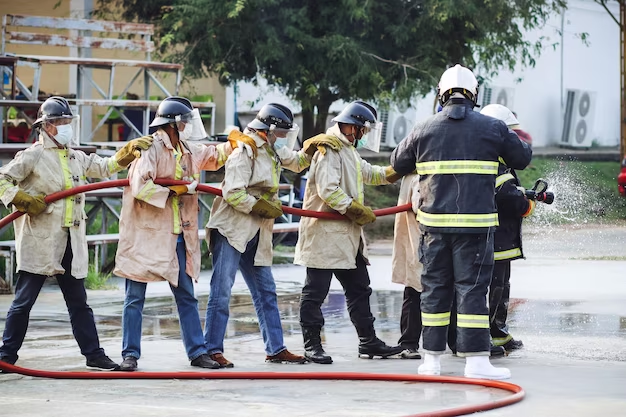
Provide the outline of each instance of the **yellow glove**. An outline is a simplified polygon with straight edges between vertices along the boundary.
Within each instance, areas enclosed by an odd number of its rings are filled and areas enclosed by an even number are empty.
[[[336,151],[339,151],[343,146],[342,142],[334,136],[325,134],[320,134],[304,141],[303,146],[304,152],[312,158],[317,150],[325,156],[327,146]]]
[[[354,199],[344,215],[354,222],[361,226],[367,224],[372,223],[377,219],[371,208],[363,205]]]
[[[402,176],[395,171],[391,165],[385,167],[385,177],[388,182],[393,183],[399,180]]]
[[[172,191],[170,192],[172,192],[178,196],[185,194],[196,194],[196,190],[198,183],[198,181],[194,180],[191,184],[187,185],[175,185],[167,187]]]
[[[261,197],[255,204],[252,208],[251,212],[258,215],[260,217],[267,219],[274,219],[279,217],[283,214],[282,205],[279,200],[270,201]]]
[[[146,136],[131,140],[114,155],[114,158],[120,166],[126,167],[133,161],[141,156],[141,150],[147,150],[152,144],[153,140],[153,136]]]
[[[31,216],[35,216],[40,214],[47,208],[47,204],[44,200],[45,195],[40,195],[34,197],[27,193],[21,190],[19,190],[16,195],[12,201],[12,203],[18,211],[26,213]]]
[[[528,200],[529,204],[527,211],[521,216],[525,218],[533,214],[536,204],[537,203],[533,200]]]
[[[257,145],[253,138],[237,130],[232,130],[228,135],[227,139],[232,149],[238,148],[238,142],[241,142],[251,147],[255,159],[258,153],[257,149]]]

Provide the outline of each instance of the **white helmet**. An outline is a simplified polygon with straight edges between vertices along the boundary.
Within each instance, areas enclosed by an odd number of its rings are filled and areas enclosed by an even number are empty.
[[[455,93],[459,93],[471,100],[476,102],[478,91],[478,82],[472,71],[458,64],[453,67],[446,70],[442,75],[438,85],[438,92],[439,100],[442,105]]]
[[[519,125],[519,121],[515,116],[512,111],[505,106],[500,104],[489,104],[483,108],[480,112],[481,114],[492,117],[498,119],[502,121],[509,127]]]

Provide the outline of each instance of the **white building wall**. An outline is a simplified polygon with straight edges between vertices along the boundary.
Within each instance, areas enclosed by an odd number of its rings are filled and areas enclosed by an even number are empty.
[[[489,80],[490,85],[514,88],[514,104],[512,109],[517,113],[524,129],[532,135],[534,146],[544,146],[557,145],[560,141],[563,122],[563,107],[560,99],[567,89],[577,89],[596,92],[596,102],[592,134],[597,144],[604,146],[615,146],[619,144],[620,126],[620,35],[618,26],[604,9],[592,0],[571,0],[564,16],[554,15],[543,28],[526,34],[531,43],[541,38],[544,48],[541,55],[537,58],[535,67],[518,68],[514,71],[501,70],[497,76]],[[237,83],[236,106],[238,112],[254,112],[266,103],[275,102],[287,105],[297,114],[300,110],[300,106],[278,91],[262,82],[258,87],[248,83]],[[433,114],[434,93],[413,102],[418,122]],[[619,7],[617,2],[611,2],[608,6],[619,19]],[[340,111],[346,103],[335,101],[330,111]],[[579,38],[582,32],[587,32],[588,46]],[[230,86],[230,95],[235,101],[235,94]],[[559,35],[563,24],[563,36]]]

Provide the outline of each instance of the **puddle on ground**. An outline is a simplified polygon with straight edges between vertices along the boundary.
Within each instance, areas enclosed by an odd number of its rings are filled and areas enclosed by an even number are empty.
[[[511,299],[508,324],[512,333],[526,335],[548,335],[552,338],[559,337],[575,337],[618,338],[626,344],[626,317],[622,303],[558,301]],[[147,299],[144,309],[143,335],[165,338],[180,338],[180,333],[176,305],[172,296]],[[230,316],[226,337],[232,338],[259,334],[258,323],[251,297],[247,294],[233,294],[231,299]],[[399,323],[403,292],[391,291],[373,291],[371,298],[372,311],[376,318],[376,328],[382,332],[399,332]],[[42,319],[32,318],[29,328],[29,338],[42,339],[64,339],[73,337],[67,324],[67,315]],[[121,317],[123,302],[117,302],[96,308],[94,312],[101,337],[121,337]],[[322,307],[327,329],[351,326],[343,292],[331,292]],[[286,334],[299,333],[299,294],[286,294],[278,297],[283,327]],[[200,315],[203,326],[208,295],[199,296]]]

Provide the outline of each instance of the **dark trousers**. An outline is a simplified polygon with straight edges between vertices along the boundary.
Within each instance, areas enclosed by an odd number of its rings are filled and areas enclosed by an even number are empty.
[[[460,356],[489,355],[490,348],[489,319],[486,298],[492,274],[494,260],[493,233],[467,234],[439,233],[425,232],[421,234],[419,251],[420,259],[423,265],[421,280],[423,288],[421,303],[423,330],[423,348],[427,353],[440,354],[445,351],[453,297],[456,297],[458,320],[457,352]]]
[[[82,354],[89,360],[103,356],[104,352],[100,345],[92,310],[87,303],[87,296],[83,279],[75,279],[71,274],[72,249],[68,238],[67,248],[62,261],[65,273],[56,277],[59,286],[63,294],[68,311],[74,336],[80,348]],[[3,344],[0,348],[0,357],[4,362],[15,363],[18,358],[18,352],[22,345],[25,338],[29,322],[30,313],[35,302],[47,277],[23,271],[19,271],[16,287],[15,297],[8,312],[3,337]]]
[[[490,287],[489,299],[490,332],[494,344],[497,346],[503,345],[512,339],[507,324],[508,308],[510,296],[510,283],[511,261],[499,261],[495,262],[494,271]]]
[[[357,256],[355,269],[327,269],[307,268],[307,274],[300,301],[300,323],[303,328],[311,328],[320,329],[324,324],[324,319],[321,309],[322,304],[328,294],[333,274],[340,282],[344,290],[348,311],[352,322],[360,337],[370,337],[374,335],[373,321],[375,320],[371,312],[370,303],[370,296],[372,292],[370,285],[370,280],[365,260],[359,252]]]
[[[419,341],[422,331],[422,323],[420,303],[421,303],[420,297],[421,293],[411,287],[406,286],[404,290],[400,324],[401,334],[398,344],[404,347],[419,349]]]

